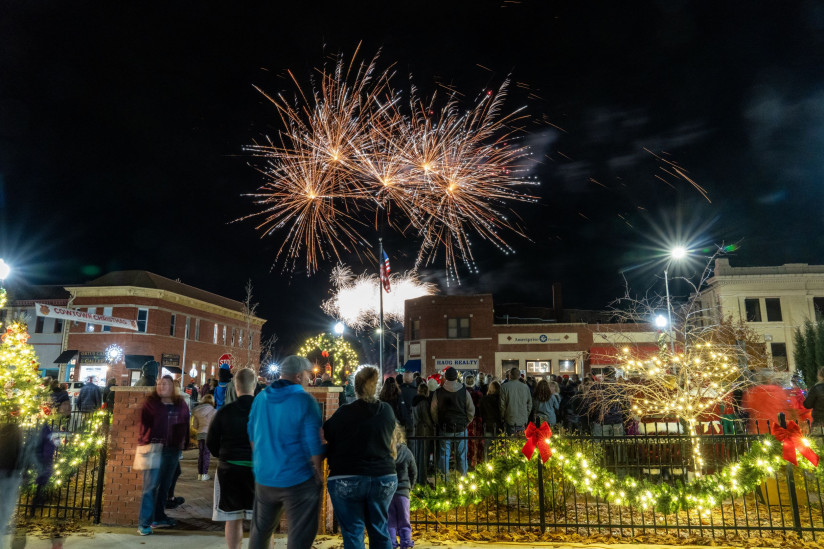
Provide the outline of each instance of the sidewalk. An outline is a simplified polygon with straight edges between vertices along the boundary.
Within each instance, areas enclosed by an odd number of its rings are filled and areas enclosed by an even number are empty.
[[[175,490],[175,496],[186,498],[185,502],[177,508],[168,510],[167,515],[178,521],[178,530],[192,531],[223,532],[223,523],[212,522],[213,480],[205,481],[197,481],[197,461],[198,449],[183,451],[181,463],[182,472]],[[217,458],[211,458],[209,475],[214,479],[216,472]]]

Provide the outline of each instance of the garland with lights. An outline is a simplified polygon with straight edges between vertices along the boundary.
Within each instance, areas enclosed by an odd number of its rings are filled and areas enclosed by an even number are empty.
[[[562,478],[573,486],[577,492],[599,498],[611,504],[629,506],[670,514],[681,511],[696,510],[705,516],[725,499],[736,498],[753,491],[770,476],[776,473],[786,460],[796,464],[801,470],[813,474],[820,482],[824,482],[824,467],[818,467],[818,449],[813,442],[801,436],[797,424],[790,422],[785,430],[775,425],[773,435],[764,435],[734,463],[729,464],[714,474],[702,476],[690,483],[658,484],[631,478],[620,479],[613,473],[595,464],[598,458],[575,450],[570,442],[558,435],[529,432],[526,445],[520,440],[502,441],[498,456],[478,465],[475,471],[435,487],[418,485],[412,491],[411,510],[447,511],[465,505],[477,504],[522,480],[536,448],[540,460],[536,466],[546,468],[545,480]]]
[[[305,341],[298,351],[298,356],[303,356],[319,366],[324,366],[328,363],[332,365],[333,376],[337,376],[339,382],[345,381],[358,365],[358,355],[347,341],[342,337],[333,337],[323,333]]]
[[[87,460],[104,445],[106,440],[104,427],[110,423],[111,417],[109,413],[103,410],[98,410],[89,417],[83,431],[72,433],[67,433],[66,437],[62,439],[55,453],[52,474],[48,480],[47,487],[52,489],[60,487],[64,481],[74,475]],[[32,480],[35,475],[29,475]]]

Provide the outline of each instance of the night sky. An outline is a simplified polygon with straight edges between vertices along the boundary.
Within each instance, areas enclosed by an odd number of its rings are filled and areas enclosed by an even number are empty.
[[[512,257],[477,239],[479,274],[461,273],[462,285],[446,287],[442,261],[422,273],[445,293],[494,292],[496,300],[551,305],[550,282],[562,282],[566,308],[602,308],[621,293],[625,275],[634,292],[662,291],[663,249],[678,242],[693,248],[696,259],[677,274],[692,275],[713,245],[736,244],[732,265],[822,263],[824,240],[821,173],[824,161],[824,5],[819,2],[569,2],[514,0],[375,2],[162,3],[0,0],[0,256],[15,267],[14,276],[29,283],[79,283],[113,270],[144,269],[230,297],[241,299],[246,279],[252,279],[269,332],[278,332],[284,353],[304,335],[330,327],[318,305],[328,296],[330,263],[314,276],[272,268],[280,234],[260,240],[252,222],[230,222],[256,210],[248,196],[262,182],[243,146],[279,130],[277,114],[252,85],[271,93],[294,90],[283,75],[290,68],[303,83],[330,53],[352,54],[360,41],[366,58],[382,48],[383,66],[396,63],[398,90],[408,90],[408,73],[425,93],[445,83],[465,92],[467,101],[511,75],[515,83],[508,108],[525,106],[531,120],[526,138],[538,160],[540,205],[516,205],[531,240],[511,235]],[[411,238],[390,238],[388,245],[394,272],[411,267],[419,242]],[[653,155],[678,163],[707,192],[710,203],[685,179],[665,173],[666,164]],[[675,283],[674,293],[684,295],[687,286]],[[359,272],[366,266],[345,258]]]

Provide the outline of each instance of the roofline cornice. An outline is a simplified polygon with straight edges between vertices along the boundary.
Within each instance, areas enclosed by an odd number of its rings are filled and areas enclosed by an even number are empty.
[[[241,312],[165,290],[128,286],[94,286],[90,287],[84,286],[67,286],[66,290],[70,292],[72,298],[81,297],[139,297],[153,299],[158,299],[209,313],[232,318],[245,323],[248,319]],[[260,328],[267,321],[258,317],[251,317],[251,323]]]

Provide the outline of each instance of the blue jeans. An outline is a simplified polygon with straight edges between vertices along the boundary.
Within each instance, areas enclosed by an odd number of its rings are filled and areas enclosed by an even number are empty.
[[[150,526],[152,522],[164,520],[168,518],[165,513],[165,505],[171,482],[179,462],[180,450],[176,448],[170,448],[164,447],[161,453],[160,467],[143,471],[143,488],[139,516],[139,527],[145,527]]]
[[[438,462],[440,470],[445,474],[449,474],[450,450],[454,450],[457,471],[462,475],[466,475],[468,469],[467,456],[467,441],[468,431],[464,430],[460,432],[440,432],[440,437],[457,437],[439,439],[439,445]]]
[[[365,547],[363,533],[365,527],[368,534],[370,549],[392,549],[388,528],[388,511],[397,486],[397,474],[380,476],[348,476],[328,479],[327,487],[341,531],[345,549],[361,549]]]

